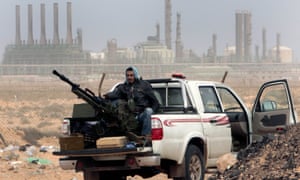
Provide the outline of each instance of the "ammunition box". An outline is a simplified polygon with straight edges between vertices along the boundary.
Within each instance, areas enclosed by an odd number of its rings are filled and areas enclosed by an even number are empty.
[[[79,150],[84,149],[84,139],[83,135],[81,135],[75,134],[77,135],[73,135],[65,137],[60,137],[59,139],[60,149],[61,151],[68,150]]]

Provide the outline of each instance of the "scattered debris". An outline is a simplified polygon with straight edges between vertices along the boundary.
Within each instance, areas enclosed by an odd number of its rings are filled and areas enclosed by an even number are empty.
[[[30,158],[27,158],[27,162],[30,163],[36,164],[47,165],[51,164],[51,161],[50,161],[46,159],[32,157],[28,157]]]
[[[40,148],[40,152],[53,152],[59,150],[53,146],[41,146]]]
[[[28,156],[30,157],[34,156],[37,152],[36,147],[34,146],[28,146],[30,147],[26,147],[26,151],[25,151]]]
[[[11,151],[4,151],[1,156],[1,159],[8,161],[17,160],[19,159],[19,154],[15,153],[17,152]]]

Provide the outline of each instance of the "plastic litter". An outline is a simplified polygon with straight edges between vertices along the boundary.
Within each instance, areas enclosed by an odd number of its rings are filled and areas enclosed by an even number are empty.
[[[27,157],[27,162],[30,163],[37,164],[46,165],[51,164],[51,161],[46,159],[39,158],[33,157],[29,157],[28,159]]]
[[[136,143],[132,141],[128,142],[125,146],[125,148],[136,148]]]

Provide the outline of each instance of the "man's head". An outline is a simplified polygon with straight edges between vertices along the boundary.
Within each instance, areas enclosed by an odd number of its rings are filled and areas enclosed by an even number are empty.
[[[139,77],[138,72],[136,68],[132,66],[131,66],[127,68],[125,72],[126,78],[126,82],[130,83],[130,84],[134,83],[135,80],[139,79]]]

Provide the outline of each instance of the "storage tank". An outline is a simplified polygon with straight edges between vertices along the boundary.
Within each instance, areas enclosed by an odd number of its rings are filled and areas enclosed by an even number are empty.
[[[284,63],[291,63],[293,60],[293,53],[291,48],[284,46],[279,46],[279,62]],[[274,46],[271,51],[271,55],[274,60],[276,59],[277,47],[278,46]]]

